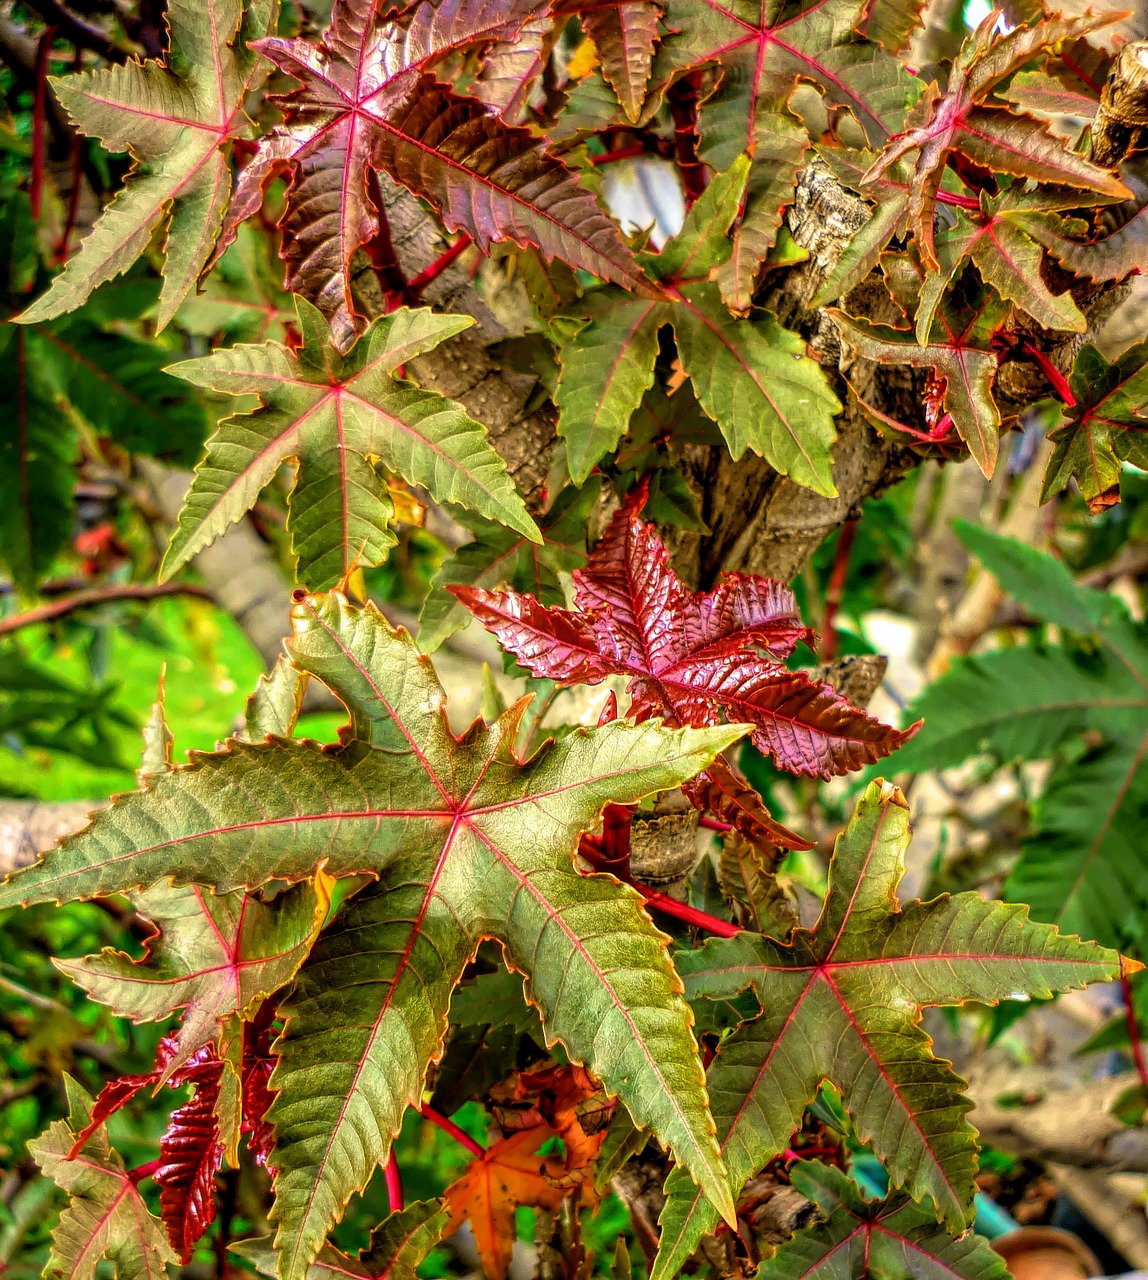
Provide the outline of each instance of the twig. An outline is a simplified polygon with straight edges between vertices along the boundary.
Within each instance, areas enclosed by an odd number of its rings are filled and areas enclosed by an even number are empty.
[[[642,143],[636,143],[631,145],[589,156],[590,165],[598,166],[650,154],[647,148]]]
[[[193,583],[166,583],[162,584],[127,584],[89,589],[36,607],[23,613],[0,619],[0,635],[8,635],[26,627],[54,620],[84,609],[121,601],[146,601],[176,595],[186,595],[203,599],[213,599],[212,594],[203,587]]]
[[[126,58],[125,52],[117,47],[102,30],[75,14],[58,0],[27,0],[28,7],[35,11],[51,29],[56,27],[62,36],[78,48],[88,49],[108,61],[123,62]]]
[[[59,1015],[69,1016],[69,1012],[64,1005],[48,997],[43,996],[0,974],[0,989],[39,1009]]]
[[[428,1104],[424,1104],[420,1109],[421,1113],[425,1119],[452,1137],[475,1156],[482,1156],[485,1152],[481,1145],[454,1122]]]
[[[368,172],[368,194],[376,210],[377,226],[375,233],[364,248],[383,294],[387,312],[398,309],[406,300],[408,295],[408,284],[394,248],[386,208],[377,174],[373,169]]]

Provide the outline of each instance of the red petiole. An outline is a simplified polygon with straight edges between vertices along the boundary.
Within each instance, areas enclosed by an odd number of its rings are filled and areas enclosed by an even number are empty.
[[[482,1156],[485,1152],[481,1145],[454,1122],[428,1104],[424,1104],[420,1109],[421,1113],[425,1119],[452,1137],[475,1156]]]

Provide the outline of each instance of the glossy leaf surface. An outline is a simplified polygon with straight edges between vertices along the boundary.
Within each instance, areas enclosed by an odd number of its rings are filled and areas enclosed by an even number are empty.
[[[753,725],[753,742],[790,772],[827,778],[878,760],[912,734],[885,726],[850,705],[830,688],[781,665],[806,633],[790,589],[775,581],[748,575],[726,575],[711,592],[691,593],[670,569],[667,551],[653,528],[635,515],[643,497],[632,495],[616,515],[583,569],[574,573],[576,610],[544,607],[527,595],[458,587],[455,592],[519,662],[534,673],[565,682],[595,683],[612,674],[628,676],[632,717],[639,722],[658,714],[684,724],[716,724],[723,716]]]
[[[552,156],[530,131],[508,125],[475,99],[458,94],[433,78],[434,64],[462,50],[512,39],[541,7],[536,0],[520,0],[509,6],[489,0],[424,1],[392,17],[352,0],[338,0],[321,44],[275,38],[260,42],[261,51],[302,86],[282,100],[285,122],[262,138],[259,152],[241,175],[227,232],[260,207],[263,186],[273,171],[286,167],[291,176],[282,226],[288,288],[310,298],[331,321],[336,342],[344,350],[354,337],[356,312],[349,271],[351,257],[379,231],[378,209],[367,184],[371,171],[384,172],[432,205],[450,231],[465,231],[482,250],[501,239],[535,247],[604,278],[640,287],[640,275],[620,234],[568,167]]]

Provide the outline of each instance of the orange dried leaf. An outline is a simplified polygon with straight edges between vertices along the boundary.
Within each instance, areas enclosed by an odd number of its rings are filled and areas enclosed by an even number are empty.
[[[566,1193],[553,1183],[565,1174],[562,1163],[539,1154],[540,1148],[557,1133],[549,1125],[541,1125],[511,1135],[495,1143],[471,1163],[461,1177],[446,1190],[444,1197],[451,1215],[445,1234],[452,1234],[466,1221],[470,1222],[486,1275],[492,1280],[504,1280],[509,1268],[515,1237],[515,1211],[518,1205],[557,1210]]]

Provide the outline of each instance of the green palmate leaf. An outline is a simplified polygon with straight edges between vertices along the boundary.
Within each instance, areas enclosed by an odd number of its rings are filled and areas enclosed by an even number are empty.
[[[360,1277],[364,1280],[416,1280],[418,1267],[441,1238],[449,1216],[438,1201],[415,1201],[399,1211],[390,1214],[375,1230],[366,1249],[356,1257],[351,1257],[328,1245],[324,1247],[306,1272],[306,1280],[339,1280],[344,1277]],[[230,1251],[252,1263],[260,1274],[274,1278],[278,1273],[278,1256],[269,1236],[231,1244]]]
[[[307,682],[306,677],[283,656],[279,656],[270,672],[260,676],[254,693],[248,700],[245,710],[243,732],[236,736],[253,743],[262,742],[270,736],[288,737],[293,732],[300,710]]]
[[[854,0],[817,0],[797,6],[741,0],[678,0],[668,6],[666,24],[672,33],[663,42],[655,61],[654,80],[661,85],[691,69],[718,66],[722,73],[711,93],[705,94],[699,112],[699,158],[718,172],[728,169],[742,152],[753,157],[743,211],[718,274],[724,300],[740,314],[748,310],[762,262],[772,245],[810,141],[806,128],[790,110],[790,101],[798,80],[816,87],[830,110],[850,112],[871,146],[879,147],[903,126],[906,111],[920,93],[920,85],[879,45],[857,35],[869,7]]]
[[[297,309],[305,344],[295,353],[277,343],[233,347],[173,366],[172,371],[198,386],[235,395],[258,394],[263,407],[222,421],[197,472],[160,575],[167,578],[249,509],[285,461],[294,459],[297,468],[288,519],[300,580],[317,589],[338,582],[356,565],[380,564],[395,539],[387,525],[394,507],[377,465],[427,489],[436,500],[464,504],[536,541],[541,539],[499,457],[486,440],[486,430],[453,401],[418,388],[397,375],[402,365],[473,323],[469,317],[437,315],[426,309],[402,309],[377,320],[344,357],[330,344],[328,326],[316,310],[300,298]]]
[[[462,1026],[481,1026],[493,1029],[509,1027],[519,1034],[533,1035],[541,1044],[543,1034],[537,1010],[525,1000],[522,979],[517,973],[500,967],[496,972],[483,974],[457,988],[451,997],[450,1016],[452,1024]]]
[[[652,1128],[726,1215],[732,1209],[680,983],[637,892],[607,877],[579,875],[572,861],[581,833],[595,825],[606,802],[630,803],[689,779],[742,734],[745,727],[672,731],[655,722],[576,731],[522,763],[513,751],[524,704],[456,740],[446,722],[444,696],[432,670],[405,632],[394,632],[374,609],[355,610],[336,594],[298,600],[289,650],[295,666],[326,683],[350,710],[350,729],[336,748],[275,739],[258,746],[238,742],[157,778],[96,816],[92,825],[0,889],[0,905],[122,891],[166,877],[230,890],[312,875],[321,866],[334,877],[367,872],[378,878],[318,941],[288,1005],[275,1076],[276,1206],[283,1276],[300,1280],[348,1199],[386,1158],[406,1104],[418,1100],[428,1064],[440,1050],[451,989],[484,936],[498,939],[541,1011],[547,1037],[590,1068],[640,1122]]]
[[[859,355],[880,362],[931,368],[944,380],[943,406],[986,477],[993,474],[999,449],[1000,414],[992,394],[999,359],[992,348],[992,337],[1006,318],[1008,307],[987,290],[978,307],[960,310],[943,304],[938,307],[927,342],[919,342],[913,332],[855,317],[833,308],[828,312],[842,336]]]
[[[582,878],[570,863],[578,832],[593,821],[606,798],[631,800],[702,766],[699,753],[686,764],[664,729],[644,745],[617,725],[572,735],[522,767],[512,755],[521,703],[495,725],[452,745],[441,717],[442,694],[409,641],[400,649],[378,616],[318,602],[291,645],[293,661],[328,682],[355,710],[353,732],[389,754],[404,750],[426,799],[420,800],[411,780],[394,777],[406,821],[421,826],[454,794],[463,807],[430,843],[403,838],[374,887],[360,895],[321,940],[296,981],[276,1069],[276,1215],[289,1276],[386,1153],[406,1106],[419,1098],[427,1066],[441,1049],[450,994],[483,935],[501,939],[510,964],[526,975],[530,1000],[541,1008],[548,1043],[560,1039],[574,1059],[584,1061],[641,1122],[653,1127],[719,1203],[724,1198],[687,1019],[661,936],[647,921],[637,895],[605,878]]]
[[[958,533],[1009,593],[1031,613],[1089,641],[1083,646],[1073,643],[1003,649],[954,662],[949,672],[929,686],[912,710],[927,717],[922,737],[893,758],[897,769],[945,768],[987,751],[1002,759],[1045,759],[1082,737],[1092,743],[1083,757],[1057,766],[1036,806],[1035,827],[1008,882],[1007,893],[1031,904],[1034,916],[1140,954],[1148,921],[1148,877],[1137,843],[1148,798],[1148,636],[1117,597],[1075,585],[1067,568],[1053,557],[985,531],[958,524]]]
[[[470,622],[471,615],[448,590],[449,586],[466,584],[489,588],[506,585],[552,604],[563,600],[558,574],[575,570],[585,564],[587,529],[600,489],[600,482],[592,481],[579,490],[569,486],[560,493],[549,512],[538,520],[543,541],[540,545],[499,524],[460,511],[457,518],[474,533],[474,541],[463,546],[450,557],[435,576],[420,615],[419,643],[425,651],[432,652],[449,636]]]
[[[53,1233],[51,1253],[43,1274],[50,1280],[95,1280],[101,1259],[110,1261],[117,1280],[166,1280],[167,1264],[177,1262],[161,1223],[151,1215],[121,1158],[109,1145],[106,1130],[101,1125],[74,1159],[69,1157],[77,1135],[86,1128],[92,1113],[92,1098],[70,1078],[64,1077],[71,1111],[68,1120],[55,1121],[43,1135],[27,1145],[29,1151],[46,1176],[68,1193],[69,1201]]]
[[[724,1040],[707,1074],[730,1176],[736,1189],[784,1148],[824,1079],[838,1087],[859,1135],[885,1161],[894,1184],[933,1204],[951,1229],[962,1230],[972,1212],[976,1141],[959,1077],[931,1052],[931,1043],[918,1024],[922,1007],[1034,997],[1113,978],[1121,972],[1120,956],[1028,920],[1026,907],[984,901],[975,892],[898,906],[896,895],[909,839],[908,811],[899,790],[876,781],[866,790],[848,827],[837,842],[823,912],[812,930],[797,929],[787,944],[759,934],[742,933],[676,956],[690,995],[725,1000],[749,988],[756,994],[764,1011]],[[669,1180],[655,1280],[675,1275],[716,1219],[685,1179],[674,1173]]]
[[[164,328],[195,283],[216,243],[231,188],[230,143],[250,134],[251,125],[243,109],[245,97],[261,74],[255,54],[246,48],[248,41],[264,36],[274,21],[274,0],[252,0],[245,9],[241,0],[174,0],[167,12],[170,46],[165,61],[130,62],[51,81],[56,95],[80,131],[96,138],[111,152],[131,151],[134,163],[132,174],[49,290],[19,318],[26,324],[50,319],[78,307],[95,287],[124,271],[143,253],[156,229],[167,222],[166,261],[156,324]]]
[[[956,1239],[937,1224],[934,1215],[900,1193],[876,1202],[864,1196],[854,1181],[838,1169],[815,1162],[801,1161],[790,1169],[792,1185],[816,1206],[824,1221],[798,1232],[761,1266],[755,1280],[902,1280],[910,1276],[917,1280],[1009,1280],[1005,1264],[984,1239],[969,1231]]]
[[[605,454],[617,446],[653,380],[660,328],[668,323],[673,329],[682,366],[689,376],[702,410],[717,423],[735,459],[751,448],[777,470],[823,494],[835,494],[829,453],[835,437],[833,418],[841,409],[817,363],[807,356],[804,341],[765,312],[758,320],[732,318],[707,275],[730,256],[729,229],[735,219],[749,171],[748,159],[741,157],[711,184],[690,210],[681,232],[657,254],[643,254],[643,264],[660,283],[664,301],[650,301],[609,286],[588,296],[583,313],[590,319],[561,349],[562,372],[555,397],[560,409],[559,432],[566,440],[572,478],[579,483]]]
[[[646,391],[653,385],[658,348],[658,330],[665,321],[665,305],[612,287],[592,292],[578,308],[588,323],[573,339],[563,344],[560,354],[561,374],[555,397],[559,409],[558,434],[565,439],[569,472],[576,483],[583,482],[597,463],[616,448]]]
[[[1078,207],[1082,196],[1073,193],[1049,195],[1011,187],[995,198],[982,195],[980,216],[970,216],[956,209],[956,227],[937,236],[935,247],[940,267],[926,278],[916,322],[917,340],[925,345],[932,330],[941,296],[966,261],[973,261],[983,281],[1003,297],[1015,303],[1046,328],[1082,332],[1087,324],[1070,293],[1053,294],[1041,276],[1043,250],[1029,232],[1034,223],[1065,223],[1055,213],[1066,208]]]
[[[1096,512],[1118,501],[1120,476],[1126,462],[1142,468],[1148,467],[1148,340],[1129,347],[1115,362],[1109,362],[1093,344],[1086,344],[1078,353],[1068,382],[1077,403],[1064,409],[1064,419],[1051,435],[1056,447],[1045,474],[1042,501],[1065,488],[1071,479],[1076,479],[1083,497]]]
[[[176,1050],[163,1075],[167,1078],[202,1046],[218,1038],[220,1021],[235,1012],[249,1017],[263,998],[287,984],[306,956],[326,914],[327,898],[307,882],[289,888],[268,904],[243,892],[219,896],[195,885],[176,888],[164,883],[131,897],[138,912],[155,925],[158,933],[149,940],[143,959],[136,961],[113,948],[75,961],[56,960],[55,964],[96,1000],[135,1022],[158,1021],[183,1008]]]

